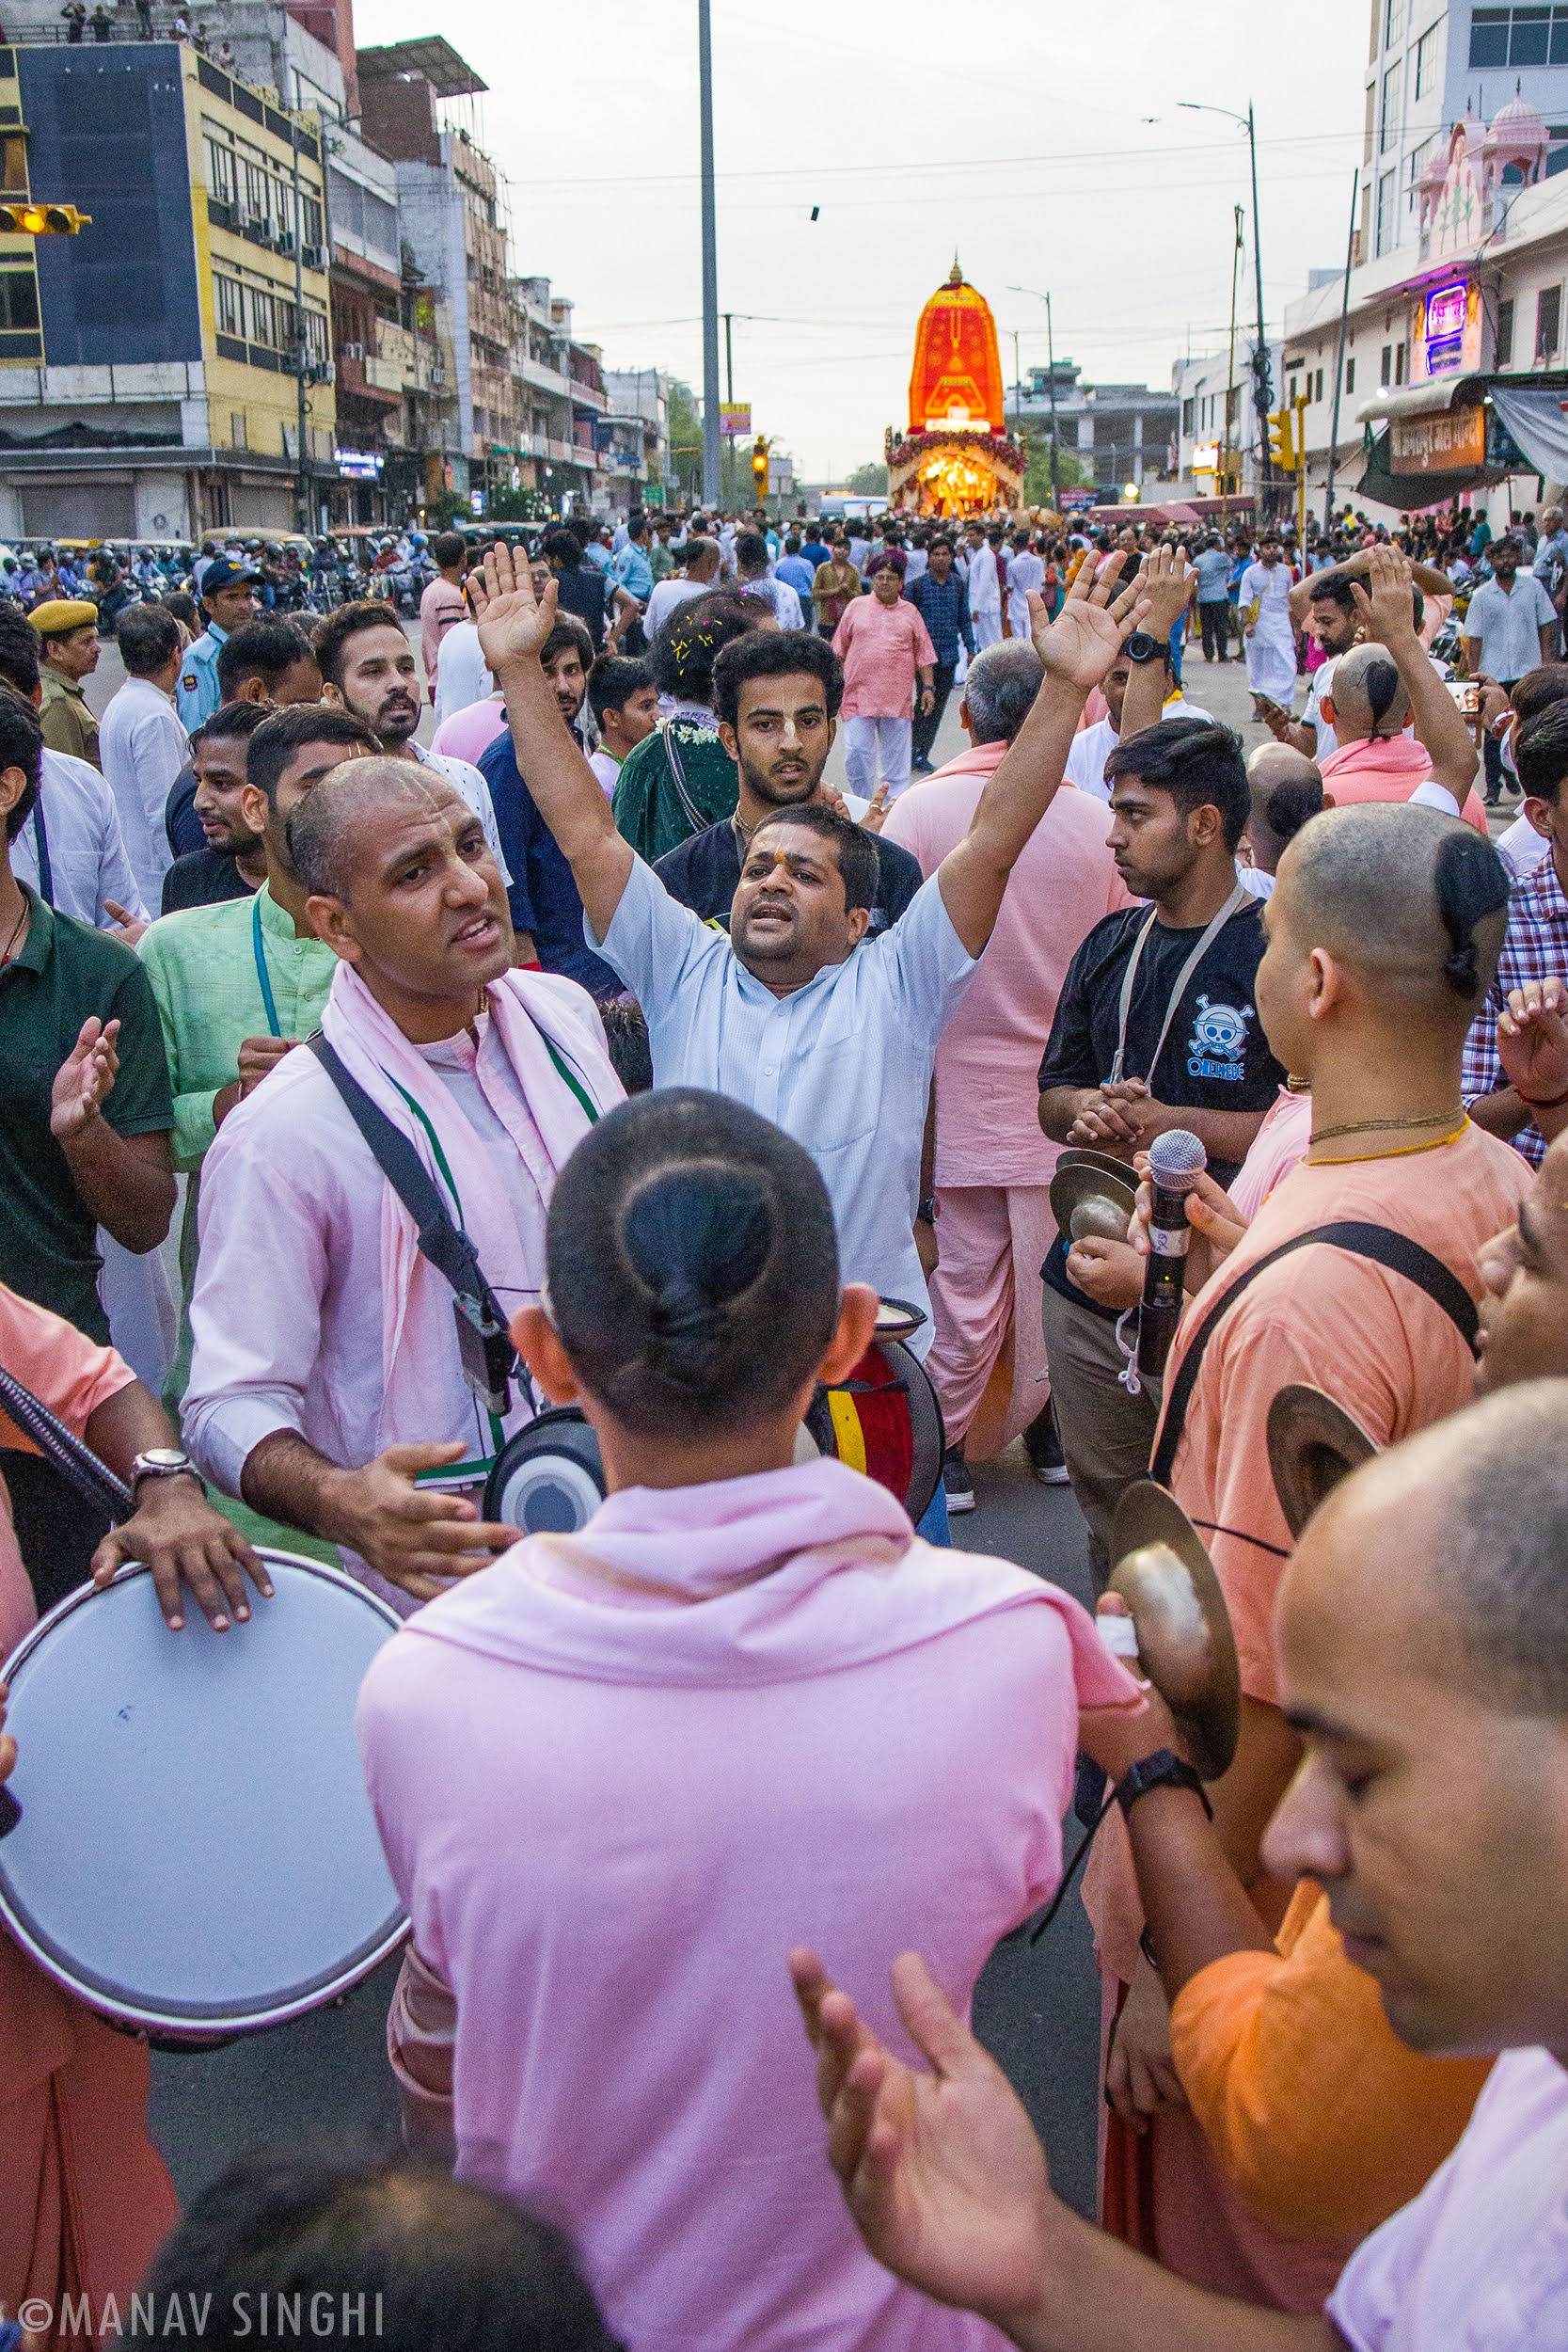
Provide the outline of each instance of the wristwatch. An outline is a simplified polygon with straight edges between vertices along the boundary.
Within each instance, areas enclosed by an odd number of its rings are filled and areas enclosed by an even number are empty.
[[[1129,635],[1122,648],[1125,658],[1136,665],[1145,665],[1152,661],[1164,660],[1165,648],[1162,641],[1145,629],[1136,629]]]
[[[208,1491],[206,1483],[190,1456],[181,1448],[160,1447],[146,1450],[135,1456],[131,1468],[130,1487],[135,1500],[144,1480],[188,1476],[195,1479],[204,1496]]]
[[[1169,1749],[1161,1749],[1134,1763],[1117,1785],[1114,1795],[1125,1817],[1140,1798],[1155,1788],[1168,1787],[1187,1788],[1197,1794],[1209,1819],[1212,1820],[1212,1810],[1201,1779],[1192,1765]]]
[[[918,1200],[915,1221],[935,1225],[937,1215],[937,1202],[934,1195],[924,1195]]]

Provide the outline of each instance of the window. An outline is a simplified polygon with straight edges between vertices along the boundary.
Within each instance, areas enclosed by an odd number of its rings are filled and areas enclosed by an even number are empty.
[[[242,167],[241,185],[244,205],[253,217],[264,222],[270,219],[270,178],[262,166],[245,160]]]
[[[230,412],[230,441],[233,448],[242,450],[248,447],[248,432],[246,412],[243,411]]]
[[[1520,68],[1568,62],[1568,6],[1526,5],[1508,8],[1478,8],[1472,11],[1468,60],[1471,69]]]
[[[1379,378],[1380,388],[1387,388],[1391,380],[1392,346],[1386,345],[1382,347]]]
[[[1495,358],[1495,365],[1500,370],[1512,365],[1513,357],[1514,320],[1514,303],[1512,297],[1499,302],[1497,311]]]
[[[1560,285],[1540,291],[1538,297],[1535,345],[1535,356],[1538,359],[1554,358],[1559,346],[1561,290]]]
[[[254,287],[247,290],[250,317],[250,341],[268,347],[277,347],[280,340],[277,313],[279,307],[271,293]]]
[[[214,273],[214,282],[215,326],[217,333],[242,340],[245,334],[243,288],[237,280]]]
[[[1354,392],[1355,362],[1353,357],[1345,361],[1344,381],[1344,389],[1346,396]]]
[[[1190,398],[1183,401],[1181,408],[1181,430],[1184,436],[1191,437],[1195,429],[1195,401]]]
[[[1406,381],[1407,343],[1402,341],[1395,348],[1395,371],[1394,381],[1396,386],[1402,386]]]
[[[1547,125],[1550,144],[1543,177],[1555,176],[1568,168],[1568,124]]]
[[[1379,257],[1393,249],[1398,242],[1397,218],[1397,172],[1389,171],[1383,174],[1378,182],[1375,252]]]
[[[1289,405],[1294,406],[1299,393],[1299,377],[1293,375],[1289,379],[1287,398]]]
[[[1439,88],[1443,67],[1445,23],[1439,22],[1421,37],[1415,51],[1415,79],[1414,95],[1418,102],[1435,94]]]
[[[1385,0],[1384,24],[1384,48],[1391,48],[1399,40],[1403,32],[1404,11],[1404,0]]]
[[[1320,404],[1323,398],[1323,388],[1324,384],[1323,370],[1320,367],[1316,372],[1315,386],[1315,398]]]
[[[207,182],[210,197],[223,203],[231,204],[235,201],[236,188],[235,156],[231,148],[209,136],[205,141]]]
[[[1380,118],[1380,150],[1386,153],[1398,143],[1400,132],[1402,71],[1397,63],[1386,73],[1383,81]]]
[[[35,329],[40,325],[36,278],[32,268],[0,270],[0,329],[10,331]]]

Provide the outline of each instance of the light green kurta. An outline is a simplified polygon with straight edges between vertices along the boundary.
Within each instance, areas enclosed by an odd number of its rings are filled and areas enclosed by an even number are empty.
[[[178,1169],[195,1170],[215,1136],[213,1109],[215,1095],[237,1077],[239,1047],[246,1039],[270,1034],[255,956],[254,921],[259,908],[264,955],[280,1035],[300,1041],[318,1028],[338,960],[319,939],[295,937],[293,917],[277,904],[264,884],[256,896],[171,914],[150,925],[138,947],[160,1011],[174,1102],[173,1152]]]

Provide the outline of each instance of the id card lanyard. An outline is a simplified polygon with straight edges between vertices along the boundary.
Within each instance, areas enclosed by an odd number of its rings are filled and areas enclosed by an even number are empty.
[[[1145,1077],[1151,1084],[1179,1005],[1199,964],[1222,929],[1252,895],[1241,881],[1208,925],[1181,966],[1167,999],[1164,1019]],[[1151,908],[1147,921],[1139,932],[1125,973],[1119,998],[1117,1046],[1107,1084],[1119,1082],[1124,1076],[1129,1020],[1134,986],[1144,946],[1158,917],[1158,908]]]
[[[252,928],[254,962],[270,1035],[277,1039],[282,1036],[266,961],[258,891],[252,901]]]

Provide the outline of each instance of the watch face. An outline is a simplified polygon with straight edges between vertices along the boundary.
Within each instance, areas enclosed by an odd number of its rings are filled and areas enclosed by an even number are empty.
[[[189,1457],[182,1450],[171,1448],[154,1448],[145,1450],[138,1458],[140,1467],[146,1470],[167,1470],[183,1469],[187,1464]]]
[[[1159,642],[1150,632],[1140,629],[1132,632],[1126,641],[1124,650],[1129,660],[1139,663],[1148,662],[1159,653]]]

